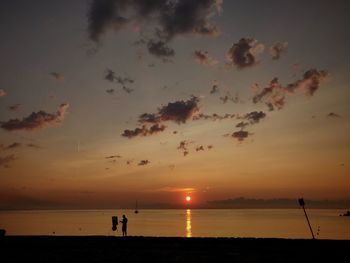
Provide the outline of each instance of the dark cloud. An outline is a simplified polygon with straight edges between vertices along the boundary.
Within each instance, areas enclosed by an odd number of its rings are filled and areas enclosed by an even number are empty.
[[[215,35],[219,31],[217,27],[211,20],[214,14],[221,11],[222,0],[179,0],[175,1],[153,0],[143,1],[145,0],[93,0],[90,6],[88,14],[88,26],[89,38],[95,42],[99,42],[102,35],[108,30],[113,29],[117,31],[129,25],[136,25],[140,28],[146,24],[151,24],[158,28],[157,35],[168,41],[178,35],[190,34],[211,35]]]
[[[130,93],[134,90],[132,89],[127,87],[126,85],[133,84],[135,81],[129,77],[123,77],[116,75],[116,74],[113,70],[107,69],[106,72],[104,79],[105,79],[111,82],[114,82],[121,85],[122,90],[128,93]],[[110,94],[114,94],[115,90],[113,89],[107,89],[106,92]]]
[[[6,92],[2,89],[0,89],[0,97],[2,97],[6,95]]]
[[[194,58],[197,63],[203,65],[210,66],[215,65],[219,63],[219,61],[213,58],[209,55],[208,51],[206,51],[196,50],[194,53]]]
[[[13,111],[15,111],[16,112],[17,110],[18,112],[21,106],[21,104],[15,104],[10,106],[9,105],[8,110]]]
[[[150,40],[147,45],[148,50],[150,53],[151,54],[159,58],[167,58],[172,57],[176,54],[175,53],[174,49],[173,49],[168,46],[167,46],[166,42],[159,40],[160,41]]]
[[[219,86],[217,81],[215,80],[210,91],[210,94],[218,93],[219,91]]]
[[[184,100],[177,101],[175,102],[171,102],[164,106],[159,109],[158,114],[161,121],[173,121],[179,124],[181,123],[185,123],[188,119],[191,119],[193,115],[199,111],[199,108],[198,103],[200,100],[197,96],[193,96],[188,100],[184,101]]]
[[[178,147],[176,148],[182,151],[184,156],[188,155],[189,153],[188,148],[188,144],[194,143],[189,141],[184,140],[180,142]]]
[[[251,123],[249,124],[254,124],[258,123],[261,119],[266,117],[266,114],[264,112],[260,111],[261,112],[255,111],[248,113],[245,115],[244,114],[244,119],[248,120]]]
[[[52,72],[50,73],[49,73],[52,78],[59,81],[63,81],[64,80],[64,76],[60,73],[56,72]]]
[[[259,102],[266,97],[273,97],[275,94],[282,93],[284,92],[282,87],[277,78],[276,77],[270,81],[269,85],[256,94],[253,98],[253,102],[255,103]],[[258,90],[259,88],[259,87],[256,83],[255,86]]]
[[[105,159],[112,159],[117,158],[121,158],[121,156],[119,155],[113,155],[105,157]]]
[[[143,166],[148,164],[151,162],[148,160],[141,160],[138,164],[139,166]]]
[[[263,52],[264,48],[264,44],[259,44],[256,40],[249,38],[242,38],[236,43],[231,47],[227,54],[228,65],[235,66],[239,69],[241,69],[253,66],[259,63],[259,54]]]
[[[166,126],[160,123],[167,121],[172,121],[178,123],[176,124],[186,123],[186,121],[192,118],[199,110],[198,102],[200,98],[193,96],[188,100],[182,100],[174,102],[169,103],[159,108],[157,113],[145,113],[140,115],[138,122],[143,125],[133,130],[124,130],[122,136],[126,137],[131,138],[138,136],[145,136],[160,132],[165,130]],[[153,124],[150,126],[148,125]]]
[[[224,104],[228,102],[229,101],[231,101],[233,103],[237,103],[242,102],[239,97],[238,93],[237,92],[235,96],[233,96],[229,93],[231,92],[227,92],[226,95],[219,98],[223,103]]]
[[[199,146],[197,146],[195,150],[198,152],[199,151],[204,151],[204,147],[201,145]]]
[[[11,167],[9,165],[9,163],[10,163],[14,161],[15,160],[16,160],[15,156],[13,155],[9,155],[2,157],[0,155],[0,167],[7,168]]]
[[[241,121],[243,122],[239,122],[238,125],[237,123],[235,127],[243,129],[248,126],[249,126],[249,123],[245,122]]]
[[[334,118],[339,118],[342,117],[338,114],[333,112],[330,112],[327,116],[327,117]]]
[[[2,128],[8,131],[23,130],[36,130],[44,128],[50,125],[62,122],[64,120],[65,114],[70,104],[65,103],[60,105],[58,111],[55,113],[46,113],[45,111],[33,112],[30,116],[26,117],[21,120],[17,119],[11,119],[5,122],[0,122]]]
[[[163,125],[157,123],[149,127],[149,128],[144,125],[140,128],[136,128],[133,130],[124,130],[124,132],[122,134],[123,137],[126,137],[130,139],[139,136],[146,136],[154,134],[160,132],[164,131],[166,127],[167,126]]]
[[[269,53],[272,57],[273,60],[278,60],[280,58],[281,54],[287,50],[288,46],[288,42],[276,42],[278,43],[274,43],[269,49]]]
[[[236,114],[231,114],[219,115],[215,113],[211,115],[208,115],[206,114],[201,113],[193,117],[193,120],[202,120],[200,119],[209,120],[214,120],[212,121],[220,120],[231,119],[236,118]]]
[[[240,130],[240,131],[233,132],[231,136],[236,139],[240,142],[241,142],[247,138],[248,138],[249,134],[247,131]]]
[[[113,89],[107,89],[106,92],[107,93],[112,95],[113,93],[114,95],[115,90]]]
[[[328,72],[324,70],[310,69],[305,72],[302,79],[290,84],[285,88],[287,92],[293,93],[296,91],[304,92],[303,93],[308,96],[311,96],[318,90],[320,83],[328,77]]]

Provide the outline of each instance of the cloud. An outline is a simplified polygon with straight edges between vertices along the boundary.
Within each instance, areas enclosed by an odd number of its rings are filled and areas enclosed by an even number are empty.
[[[112,95],[113,93],[114,95],[115,90],[113,89],[107,89],[106,92],[107,93]]]
[[[243,122],[239,122],[238,125],[237,123],[235,127],[243,129],[247,126],[249,126],[249,123],[245,122],[241,121]]]
[[[195,150],[198,152],[199,151],[204,151],[204,147],[201,145],[199,146],[197,146]]]
[[[200,101],[199,97],[193,96],[188,100],[182,100],[174,102],[171,102],[166,105],[159,108],[158,112],[158,116],[161,121],[173,121],[179,124],[184,123],[188,120],[192,118],[199,110],[198,102]]]
[[[329,75],[328,71],[323,70],[311,69],[305,72],[302,79],[298,80],[295,82],[290,84],[285,88],[287,92],[294,93],[295,91],[299,91],[303,93],[308,96],[312,96],[318,89],[321,82],[326,79]]]
[[[129,88],[128,88],[125,86],[123,86],[122,89],[126,92],[130,94],[133,90],[134,91],[133,89]]]
[[[182,151],[184,156],[185,156],[189,154],[188,147],[187,149],[188,144],[190,144],[194,142],[190,141],[182,140],[184,141],[180,141],[179,146],[176,148]]]
[[[226,101],[231,101],[233,103],[237,103],[242,102],[239,97],[238,93],[235,93],[237,94],[233,97],[230,93],[231,92],[227,92],[225,96],[219,97],[219,98],[223,103],[224,104],[228,102]]]
[[[128,93],[130,93],[134,90],[125,86],[127,85],[130,84],[132,84],[136,81],[128,77],[123,77],[116,75],[116,74],[113,70],[107,69],[106,72],[104,79],[105,79],[111,82],[115,82],[121,85],[122,89],[123,90]],[[107,89],[106,92],[110,94],[114,94],[115,90],[113,89]]]
[[[255,39],[249,38],[242,38],[230,48],[227,54],[227,57],[228,65],[232,66],[236,66],[239,69],[243,69],[249,67],[251,67],[259,63],[259,54],[263,52],[264,48],[264,44],[258,44],[258,43]]]
[[[215,80],[210,91],[210,94],[218,93],[219,92],[219,88],[218,81]]]
[[[141,160],[138,164],[139,166],[143,166],[148,164],[151,162],[148,160]]]
[[[60,81],[63,81],[64,80],[64,76],[60,73],[56,72],[52,72],[50,73],[49,73],[53,79]]]
[[[2,89],[0,89],[0,97],[2,97],[6,95],[6,92]]]
[[[327,117],[334,118],[339,118],[342,117],[338,114],[333,112],[330,112],[327,116]]]
[[[11,119],[5,122],[0,122],[1,126],[4,130],[10,131],[21,130],[28,130],[26,131],[42,129],[50,125],[62,122],[64,120],[65,114],[69,106],[70,105],[66,103],[62,103],[56,113],[46,113],[45,111],[33,112],[27,117],[23,118],[22,120],[16,119]]]
[[[244,117],[244,119],[248,120],[251,123],[249,124],[254,124],[259,123],[260,119],[265,118],[266,116],[266,114],[264,112],[260,111],[261,112],[254,111],[253,112],[247,113]]]
[[[18,111],[20,109],[21,105],[22,104],[15,104],[10,106],[7,108],[11,111]]]
[[[271,55],[273,60],[278,60],[280,58],[281,54],[285,52],[287,50],[288,46],[288,42],[275,42],[269,49],[269,54]]]
[[[203,65],[210,66],[215,65],[219,63],[219,61],[213,58],[209,55],[208,51],[206,51],[196,50],[194,53],[194,58],[197,63]]]
[[[253,103],[264,102],[268,106],[269,110],[281,109],[285,106],[286,100],[286,94],[292,94],[298,92],[304,93],[307,96],[311,96],[319,89],[320,85],[328,76],[328,72],[324,70],[310,69],[305,72],[302,78],[296,81],[285,86],[279,83],[279,81],[276,77],[271,80],[267,87],[266,87],[261,90],[258,84],[255,84],[254,88],[256,93],[253,97]]]
[[[219,120],[232,119],[237,117],[236,114],[230,114],[226,113],[225,115],[219,115],[215,113],[211,115],[208,115],[206,114],[201,113],[193,117],[193,120],[198,120],[202,119],[207,120],[212,120],[214,121]]]
[[[168,41],[178,35],[192,34],[207,35],[214,35],[218,34],[219,28],[210,20],[214,15],[220,13],[222,4],[222,0],[179,0],[175,1],[153,0],[148,1],[140,0],[93,0],[89,8],[88,15],[88,28],[89,38],[95,42],[99,42],[102,35],[108,30],[114,29],[116,32],[130,25],[136,26],[142,30],[144,25],[153,25],[158,29],[157,35]]]
[[[121,156],[119,155],[113,155],[105,157],[105,159],[112,159],[117,158],[121,158]]]
[[[172,121],[178,124],[184,123],[188,120],[192,118],[199,110],[198,102],[200,98],[193,96],[187,100],[182,100],[171,102],[166,105],[160,107],[157,113],[145,113],[140,115],[138,122],[143,126],[133,129],[135,130],[125,130],[121,135],[128,138],[132,138],[138,136],[145,136],[164,131],[166,126],[161,123],[167,121]]]
[[[148,50],[150,53],[151,54],[159,58],[166,57],[172,57],[176,54],[175,53],[174,49],[171,48],[167,46],[167,45],[164,41],[158,40],[160,41],[150,40],[147,45]]]
[[[10,167],[9,164],[10,163],[14,161],[15,159],[16,161],[16,159],[14,155],[9,155],[2,157],[0,155],[0,166],[2,166],[4,168],[8,168]]]
[[[231,136],[236,139],[240,142],[241,142],[247,138],[248,138],[249,134],[247,131],[240,130],[240,131],[233,132]]]
[[[148,128],[144,125],[140,128],[136,128],[133,130],[124,130],[124,132],[122,134],[123,137],[126,137],[130,139],[139,136],[146,136],[154,134],[160,132],[164,131],[166,127],[167,126],[163,125],[157,123],[153,125]]]

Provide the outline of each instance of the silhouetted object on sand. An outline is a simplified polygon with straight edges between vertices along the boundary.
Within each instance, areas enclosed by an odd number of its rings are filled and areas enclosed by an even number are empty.
[[[118,217],[116,216],[112,216],[112,230],[115,231],[117,230],[118,222]]]
[[[345,216],[350,217],[350,211],[345,212],[347,213],[341,214],[339,215],[341,216]]]
[[[0,238],[5,236],[6,232],[6,230],[4,229],[0,229]]]
[[[138,208],[138,203],[136,200],[135,209],[134,213],[137,214],[139,213]]]
[[[122,234],[123,236],[127,236],[127,224],[128,220],[124,214],[122,217],[122,220],[120,221],[122,224]]]
[[[310,229],[312,235],[312,239],[315,239],[313,231],[309,220],[305,209],[305,203],[303,198],[299,198],[301,199],[298,199],[299,204],[303,209],[305,216],[307,220],[308,225]]]

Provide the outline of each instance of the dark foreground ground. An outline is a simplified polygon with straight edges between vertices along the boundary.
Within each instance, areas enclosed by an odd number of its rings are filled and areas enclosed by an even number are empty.
[[[101,263],[106,262],[208,262],[216,263],[221,262],[279,262],[350,262],[350,240],[345,241],[337,240],[312,240],[278,239],[226,238],[186,238],[128,237],[88,236],[84,237],[74,236],[7,236],[0,239],[0,262],[97,262]]]

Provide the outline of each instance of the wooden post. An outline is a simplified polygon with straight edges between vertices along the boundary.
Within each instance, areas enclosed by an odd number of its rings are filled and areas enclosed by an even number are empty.
[[[298,198],[299,204],[303,209],[305,216],[307,220],[308,225],[312,235],[312,239],[315,239],[313,231],[308,217],[305,209],[305,203],[303,198],[300,198],[299,200]]]

